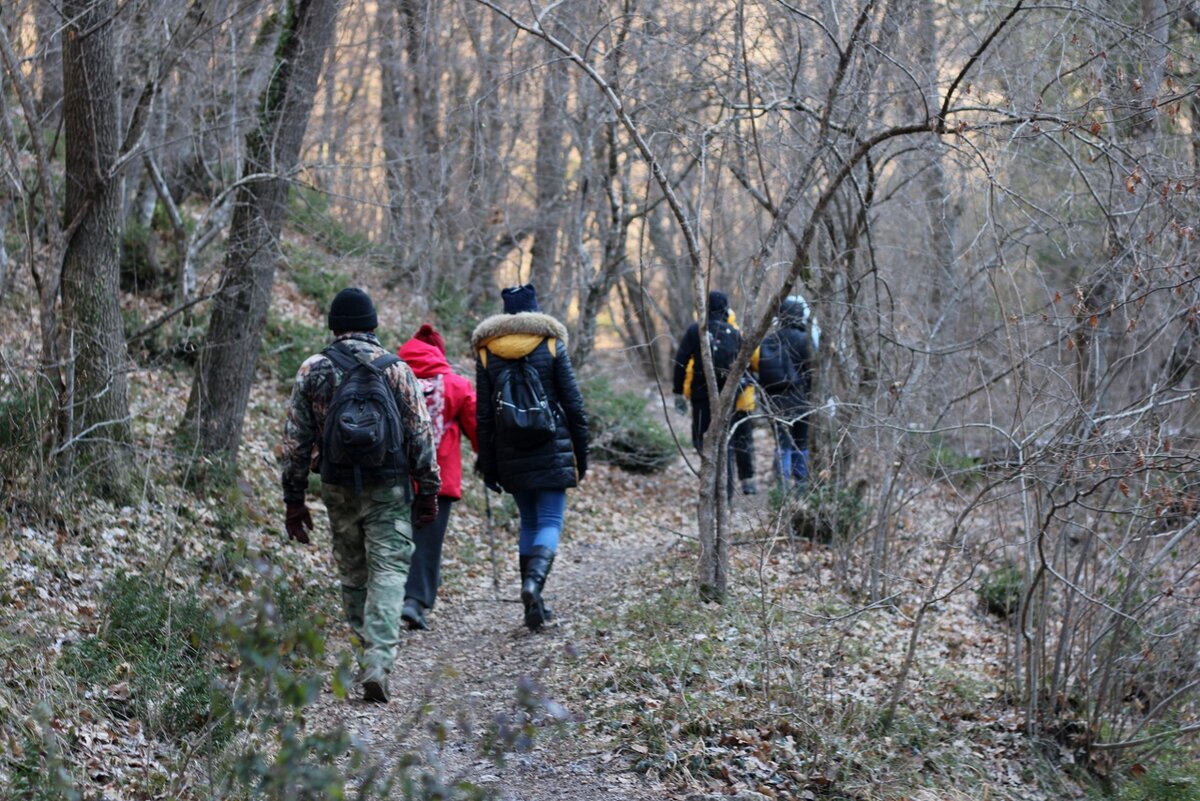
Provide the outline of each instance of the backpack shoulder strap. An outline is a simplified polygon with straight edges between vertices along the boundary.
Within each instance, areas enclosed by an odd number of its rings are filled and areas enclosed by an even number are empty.
[[[356,358],[339,347],[337,343],[333,343],[323,350],[322,352],[333,364],[344,372],[352,369],[360,363]]]
[[[386,352],[370,362],[370,366],[381,372],[402,360],[394,354]]]

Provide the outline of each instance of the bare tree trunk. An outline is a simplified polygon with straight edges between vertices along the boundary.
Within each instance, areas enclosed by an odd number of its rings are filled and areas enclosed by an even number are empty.
[[[20,188],[14,180],[12,188],[16,194],[10,193],[8,174],[15,175],[19,173],[19,165],[16,158],[15,136],[8,137],[9,123],[0,123],[0,133],[4,133],[5,151],[9,153],[11,174],[0,168],[0,301],[2,301],[8,289],[10,259],[5,242],[8,223],[15,198],[20,196]],[[0,70],[0,117],[7,118],[8,110],[5,100],[6,83],[4,70]],[[4,11],[0,9],[0,24],[7,39],[10,21]]]
[[[620,329],[627,348],[640,358],[646,377],[657,380],[661,383],[665,380],[669,382],[669,366],[671,362],[669,350],[670,337],[660,337],[658,316],[661,316],[653,304],[653,300],[635,272],[631,269],[624,272],[619,286],[625,323]],[[670,387],[667,382],[664,391],[669,393]]]
[[[411,189],[420,210],[415,223],[425,241],[413,258],[406,260],[413,267],[418,293],[427,295],[433,274],[447,266],[455,237],[456,224],[448,210],[447,162],[441,129],[442,107],[441,91],[442,59],[436,40],[439,4],[430,0],[400,0],[399,5],[407,55],[409,95],[412,110],[413,138],[420,145],[419,158],[410,158]]]
[[[131,467],[126,347],[118,298],[121,200],[113,173],[120,145],[117,121],[119,83],[116,78],[112,26],[116,0],[70,0],[62,6],[69,22],[63,44],[64,114],[66,152],[65,215],[73,229],[63,254],[62,305],[63,323],[71,350],[66,355],[72,380],[62,404],[62,448],[96,466],[96,488],[103,493],[119,497],[128,491]]]
[[[264,330],[279,251],[278,235],[285,216],[290,174],[296,166],[326,48],[332,39],[339,5],[338,0],[291,0],[285,8],[283,31],[276,54],[276,68],[261,100],[259,124],[247,137],[245,176],[262,175],[260,179],[244,183],[237,192],[229,242],[208,333],[198,363],[186,414],[180,433],[185,442],[192,437],[201,453],[220,457],[229,465],[235,464],[242,426]]]
[[[404,179],[403,148],[405,136],[402,103],[404,92],[400,55],[396,47],[396,15],[393,3],[381,2],[377,11],[377,28],[380,39],[380,68],[381,74],[380,107],[381,136],[385,162],[385,179],[388,201],[388,243],[394,245],[402,244],[405,234],[405,215],[404,206],[406,190]]]
[[[35,2],[34,6],[36,35],[38,44],[36,72],[41,76],[38,106],[40,125],[51,128],[56,127],[62,113],[63,89],[63,60],[61,30],[63,23],[58,4],[50,2]]]
[[[1200,173],[1200,99],[1193,95],[1187,103],[1186,107],[1189,111],[1191,134],[1192,168],[1194,173]]]
[[[934,274],[930,283],[930,304],[929,319],[932,323],[940,315],[946,295],[954,290],[954,238],[956,226],[955,213],[948,191],[944,161],[944,147],[938,135],[931,133],[928,138],[928,169],[922,172],[929,229],[930,249]],[[935,114],[939,108],[938,67],[940,63],[936,28],[933,17],[934,3],[927,1],[919,3],[918,18],[920,74],[924,81],[924,110],[926,114]]]
[[[624,213],[625,201],[622,183],[619,176],[620,171],[616,126],[611,123],[605,126],[605,143],[600,154],[604,159],[604,172],[600,187],[605,193],[608,217],[599,268],[595,275],[587,274],[584,298],[580,306],[579,326],[575,337],[572,360],[577,366],[585,363],[595,345],[597,318],[624,266],[629,220]]]
[[[562,200],[564,177],[564,108],[569,80],[566,63],[555,60],[547,64],[538,123],[535,180],[536,209],[532,228],[533,239],[530,251],[530,265],[529,280],[543,291],[553,313],[561,315],[567,308],[566,292],[560,292],[555,283],[558,243],[563,220]]]
[[[0,300],[3,300],[8,288],[10,259],[5,243],[5,237],[0,234]],[[11,211],[12,200],[8,192],[8,187],[0,183],[0,232],[6,231]],[[0,93],[3,93],[3,80],[0,78]],[[3,110],[2,105],[0,105],[0,114]]]
[[[61,283],[61,263],[64,246],[64,232],[57,214],[44,215],[45,237],[49,247],[48,265],[39,269],[35,253],[35,224],[27,222],[27,241],[26,254],[31,274],[38,292],[42,371],[50,385],[61,395],[64,385],[58,353],[58,322],[57,305]],[[57,196],[50,166],[50,156],[46,144],[38,134],[36,104],[33,92],[21,69],[5,27],[0,25],[0,57],[19,99],[29,133],[29,143],[34,155],[37,179],[37,192],[41,195],[43,208],[57,208]],[[10,114],[0,114],[0,121],[11,160],[15,165],[19,160],[17,139]],[[23,213],[27,221],[35,214],[32,200],[27,194],[23,199]],[[0,108],[5,105],[0,97]]]

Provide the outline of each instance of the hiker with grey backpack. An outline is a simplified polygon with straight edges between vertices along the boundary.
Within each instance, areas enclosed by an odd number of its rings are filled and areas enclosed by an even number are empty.
[[[577,486],[587,472],[588,426],[581,395],[568,354],[567,330],[557,319],[540,311],[533,284],[503,289],[504,313],[488,317],[475,328],[471,341],[476,357],[478,466],[488,490],[512,493],[520,516],[519,558],[524,626],[535,632],[554,616],[544,603],[543,591],[558,549],[566,503],[566,490]]]
[[[803,490],[808,484],[808,414],[810,407],[813,337],[808,325],[815,325],[806,302],[799,296],[789,296],[781,305],[777,319],[777,327],[765,337],[760,346],[758,377],[759,384],[767,395],[776,438],[775,468],[777,477],[783,485]]]

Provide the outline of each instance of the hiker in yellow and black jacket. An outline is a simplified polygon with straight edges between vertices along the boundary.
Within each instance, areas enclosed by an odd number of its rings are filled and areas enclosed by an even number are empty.
[[[699,325],[694,321],[683,334],[675,357],[673,383],[676,409],[683,414],[687,409],[687,399],[691,400],[693,445],[699,451],[702,447],[704,435],[711,421],[711,413],[706,383],[699,355],[702,339]],[[718,373],[732,361],[741,345],[741,338],[726,293],[712,290],[708,296],[708,306],[705,332]],[[755,408],[755,388],[748,381],[737,397],[736,410],[732,419],[733,433],[731,444],[743,493],[749,495],[756,494],[752,431],[749,415]],[[751,358],[750,369],[757,372],[759,352],[756,348]],[[723,387],[723,378],[718,377],[718,388]]]
[[[504,313],[488,317],[477,326],[470,340],[476,356],[478,467],[488,488],[513,494],[520,516],[519,557],[525,626],[535,632],[554,616],[542,600],[542,592],[556,554],[563,524],[567,489],[577,486],[587,472],[588,428],[583,401],[567,349],[567,331],[560,321],[540,311],[532,283],[503,290]],[[518,379],[527,392],[519,399],[513,389]],[[540,419],[545,426],[522,425]]]

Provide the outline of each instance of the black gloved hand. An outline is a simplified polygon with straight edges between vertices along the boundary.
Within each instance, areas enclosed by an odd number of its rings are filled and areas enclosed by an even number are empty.
[[[586,449],[576,452],[576,466],[579,481],[582,481],[588,469],[588,459]]]
[[[438,503],[437,496],[432,494],[416,495],[412,507],[412,523],[415,528],[421,528],[430,525],[435,522],[438,514]]]
[[[493,492],[502,493],[503,489],[501,486],[497,477],[490,477],[484,476],[484,484],[487,489]]]
[[[286,504],[285,529],[289,539],[306,545],[310,543],[309,532],[315,528],[308,507],[302,502],[297,504]]]

